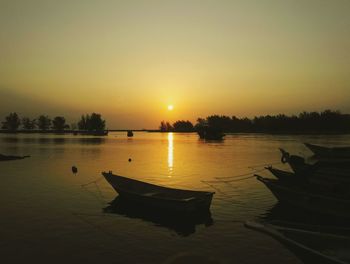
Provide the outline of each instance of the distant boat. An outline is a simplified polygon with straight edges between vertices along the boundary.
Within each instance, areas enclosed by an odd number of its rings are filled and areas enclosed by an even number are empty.
[[[112,172],[102,172],[102,174],[105,178],[118,193],[121,197],[137,203],[143,206],[148,206],[152,208],[157,208],[162,210],[179,211],[189,213],[199,211],[207,211],[209,210],[214,192],[195,191],[189,190],[174,189],[147,183],[140,181],[112,174]]]
[[[350,197],[345,197],[340,193],[335,192],[331,193],[318,191],[313,188],[309,187],[310,188],[302,187],[297,184],[292,184],[288,182],[285,182],[278,180],[264,178],[256,174],[258,180],[262,182],[272,193],[280,202],[304,209],[310,211],[316,212],[317,213],[330,215],[345,218],[350,218]]]
[[[30,157],[29,155],[23,156],[16,156],[6,155],[0,154],[0,161],[6,161],[17,160],[26,158]]]
[[[295,228],[290,228],[268,224],[264,224],[252,221],[246,221],[244,226],[267,234],[278,240],[289,248],[299,256],[307,257],[310,262],[315,263],[343,264],[350,263],[350,237],[323,232],[318,232]]]
[[[127,133],[127,137],[133,137],[133,135],[134,135],[132,130],[128,130]]]
[[[197,132],[199,136],[201,139],[210,140],[221,140],[224,138],[225,134],[219,129],[213,127],[207,126],[202,126]]]
[[[350,148],[349,146],[345,147],[326,147],[312,144],[306,143],[303,144],[310,149],[315,155],[316,156],[322,158],[345,158],[350,159]]]

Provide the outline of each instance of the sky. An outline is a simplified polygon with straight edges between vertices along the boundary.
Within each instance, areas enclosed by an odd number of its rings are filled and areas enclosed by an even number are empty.
[[[157,128],[161,120],[175,121],[182,118],[194,122],[197,118],[215,114],[244,117],[277,113],[294,114],[303,111],[339,110],[350,114],[350,0],[304,0],[282,1],[278,0],[234,1],[217,0],[137,1],[108,1],[72,0],[68,1],[0,0],[0,119],[10,112],[16,112],[23,116],[35,117],[41,114],[65,116],[69,123],[78,120],[82,113],[100,112],[106,120],[108,129],[129,129]],[[173,105],[173,111],[168,110],[168,105]]]

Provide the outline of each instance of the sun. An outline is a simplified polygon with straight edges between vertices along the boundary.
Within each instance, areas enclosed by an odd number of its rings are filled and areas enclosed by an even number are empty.
[[[174,109],[173,105],[168,105],[167,109],[170,111],[172,111]]]

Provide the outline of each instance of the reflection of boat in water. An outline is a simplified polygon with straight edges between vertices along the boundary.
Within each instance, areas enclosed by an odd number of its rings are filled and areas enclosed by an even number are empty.
[[[312,144],[306,143],[303,144],[312,151],[315,155],[316,156],[320,158],[346,158],[350,159],[350,148],[349,146],[345,147],[326,147]]]
[[[18,160],[30,157],[29,155],[25,156],[16,156],[6,155],[0,154],[0,161],[5,161]]]
[[[305,229],[296,228],[279,226],[279,225],[266,224],[250,221],[245,222],[246,227],[265,233],[273,237],[285,245],[305,261],[311,263],[340,263],[338,264],[350,263],[350,237],[341,235],[317,231],[312,231]]]
[[[210,226],[213,224],[213,220],[211,217],[210,211],[205,211],[201,213],[197,214],[180,214],[176,212],[172,212],[159,210],[155,209],[151,209],[148,207],[143,207],[136,203],[127,199],[123,199],[122,197],[118,196],[112,201],[108,207],[104,208],[104,213],[110,213],[122,215],[127,217],[132,218],[140,219],[147,222],[150,222],[158,226],[164,227],[175,231],[178,235],[185,236],[195,233],[197,225],[201,225]]]
[[[224,138],[225,134],[219,129],[212,127],[208,126],[204,126],[200,128],[199,128],[197,132],[199,136],[201,139],[210,140],[221,140]]]
[[[128,130],[127,133],[127,137],[133,137],[134,135],[132,130]]]
[[[305,187],[295,184],[278,180],[264,178],[260,176],[256,176],[258,180],[265,184],[265,185],[281,203],[287,204],[318,213],[331,215],[346,218],[350,218],[350,199],[345,198],[339,194],[339,196],[335,193],[330,194],[330,193],[318,191],[310,187]]]
[[[177,189],[160,186],[112,174],[112,172],[102,172],[102,174],[105,178],[118,193],[121,197],[140,204],[146,206],[163,210],[172,211],[190,212],[203,211],[207,211],[209,210],[214,192],[210,192],[186,190]]]

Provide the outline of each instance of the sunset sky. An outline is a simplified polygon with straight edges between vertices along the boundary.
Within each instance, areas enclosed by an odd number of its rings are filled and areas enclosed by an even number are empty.
[[[0,0],[0,116],[1,120],[7,113],[16,111],[22,116],[34,117],[42,113],[65,116],[69,123],[77,120],[82,113],[93,112],[101,113],[106,119],[108,128],[156,128],[162,120],[188,119],[192,121],[211,114],[221,114],[252,117],[256,115],[283,113],[289,114],[331,108],[350,114],[350,1],[345,0],[289,1],[272,0],[240,1],[204,1],[151,1],[104,1],[72,0],[68,1]],[[172,112],[167,108],[173,104]]]

